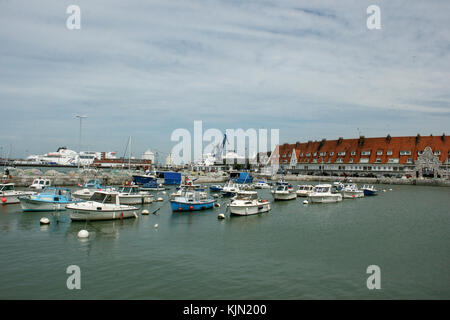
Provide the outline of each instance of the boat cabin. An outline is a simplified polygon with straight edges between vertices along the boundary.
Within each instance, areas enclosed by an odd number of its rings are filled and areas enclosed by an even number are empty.
[[[329,193],[331,188],[331,185],[318,185],[314,187],[313,191],[317,193]]]
[[[31,186],[29,187],[31,188],[44,189],[42,188],[49,187],[51,185],[51,181],[48,179],[34,179],[34,180]]]
[[[140,191],[139,187],[135,186],[123,186],[117,189],[119,190],[116,190],[120,193],[135,194],[139,194],[140,192]]]
[[[309,185],[299,185],[298,188],[299,191],[312,191],[314,187],[315,186]]]
[[[100,192],[94,192],[94,194],[90,197],[89,201],[98,202],[104,204],[114,204],[118,205],[120,204],[119,200],[118,193],[114,192],[115,193],[104,192],[98,191]]]
[[[102,187],[101,184],[100,180],[98,179],[92,179],[94,180],[89,180],[85,185],[84,187],[90,189],[98,189]]]
[[[8,183],[6,184],[0,184],[0,193],[2,193],[8,191],[15,191],[14,186],[14,184],[12,183]]]

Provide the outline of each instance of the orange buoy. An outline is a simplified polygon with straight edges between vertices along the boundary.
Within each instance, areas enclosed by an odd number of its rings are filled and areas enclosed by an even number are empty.
[[[8,200],[4,197],[0,200],[4,203],[8,202],[6,201]]]
[[[189,209],[192,210],[193,210],[193,206],[190,206]]]

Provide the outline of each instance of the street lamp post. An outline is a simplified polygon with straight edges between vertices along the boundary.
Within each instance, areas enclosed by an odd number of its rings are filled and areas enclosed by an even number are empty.
[[[83,115],[76,115],[76,118],[79,118],[80,122],[79,140],[79,144],[78,157],[78,169],[80,168],[80,164],[81,160],[80,161],[81,144],[82,127],[82,119],[87,118],[87,116]]]

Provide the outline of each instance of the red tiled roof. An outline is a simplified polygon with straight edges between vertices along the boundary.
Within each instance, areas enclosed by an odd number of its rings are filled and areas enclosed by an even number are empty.
[[[400,164],[406,164],[409,158],[416,162],[418,156],[418,152],[424,150],[427,146],[432,148],[433,152],[440,151],[440,155],[437,155],[441,162],[445,162],[449,157],[450,145],[450,137],[444,136],[422,136],[392,137],[389,139],[386,137],[372,138],[344,139],[334,140],[310,141],[305,143],[285,144],[279,146],[280,162],[284,159],[290,159],[293,150],[295,148],[298,162],[312,162],[312,159],[317,159],[317,163],[326,162],[331,158],[331,163],[336,163],[336,159],[343,158],[343,163],[349,163],[350,158],[353,158],[353,163],[360,163],[361,158],[369,158],[368,163],[388,163],[388,159],[394,158],[398,158]],[[400,151],[409,151],[410,155],[400,155]],[[370,155],[365,156],[360,153],[366,151],[370,151]],[[339,156],[338,152],[345,152],[345,156]],[[320,152],[325,152],[326,156],[320,156]],[[387,155],[387,151],[392,151],[392,155]],[[377,155],[378,150],[382,152],[382,155]],[[311,154],[311,157],[306,157],[307,152]],[[375,162],[378,158],[382,162]],[[330,157],[330,152],[335,153]],[[355,155],[350,154],[355,151]]]

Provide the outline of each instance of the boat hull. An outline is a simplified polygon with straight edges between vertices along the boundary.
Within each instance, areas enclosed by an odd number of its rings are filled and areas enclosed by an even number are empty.
[[[69,216],[71,220],[76,221],[93,221],[108,220],[112,220],[132,218],[136,218],[137,216],[136,211],[135,213],[135,208],[131,209],[126,209],[106,211],[89,210],[71,209],[69,207],[70,211]]]
[[[297,194],[295,192],[289,193],[280,193],[274,192],[273,194],[274,200],[280,201],[287,200],[293,200],[297,198]]]
[[[0,194],[1,205],[2,204],[16,204],[20,203],[19,197],[36,194],[35,192],[19,192],[21,193],[7,194]]]
[[[297,197],[308,197],[311,192],[312,191],[306,191],[298,190],[300,191],[296,191]]]
[[[270,203],[262,203],[262,204],[247,206],[241,206],[237,205],[233,206],[232,204],[229,206],[230,212],[233,215],[245,216],[249,215],[253,215],[262,213],[267,212],[271,210]]]
[[[208,209],[213,208],[214,204],[215,204],[215,200],[207,201],[209,202],[196,203],[192,203],[180,202],[172,200],[171,201],[171,206],[173,211],[196,211]]]
[[[153,196],[147,195],[120,195],[119,197],[121,205],[122,204],[127,205],[131,205],[148,204],[153,202]]]
[[[66,210],[66,205],[69,203],[60,203],[56,202],[44,201],[34,200],[26,198],[20,198],[20,204],[24,212],[25,211],[61,211]]]
[[[377,191],[364,189],[363,192],[364,190],[364,196],[375,196],[377,195]]]
[[[342,192],[343,198],[350,199],[360,198],[364,197],[364,192],[362,191],[344,191]]]
[[[331,195],[323,195],[325,196],[319,195],[312,195],[308,196],[309,201],[312,203],[333,203],[342,201],[342,195],[338,194],[335,194]]]

